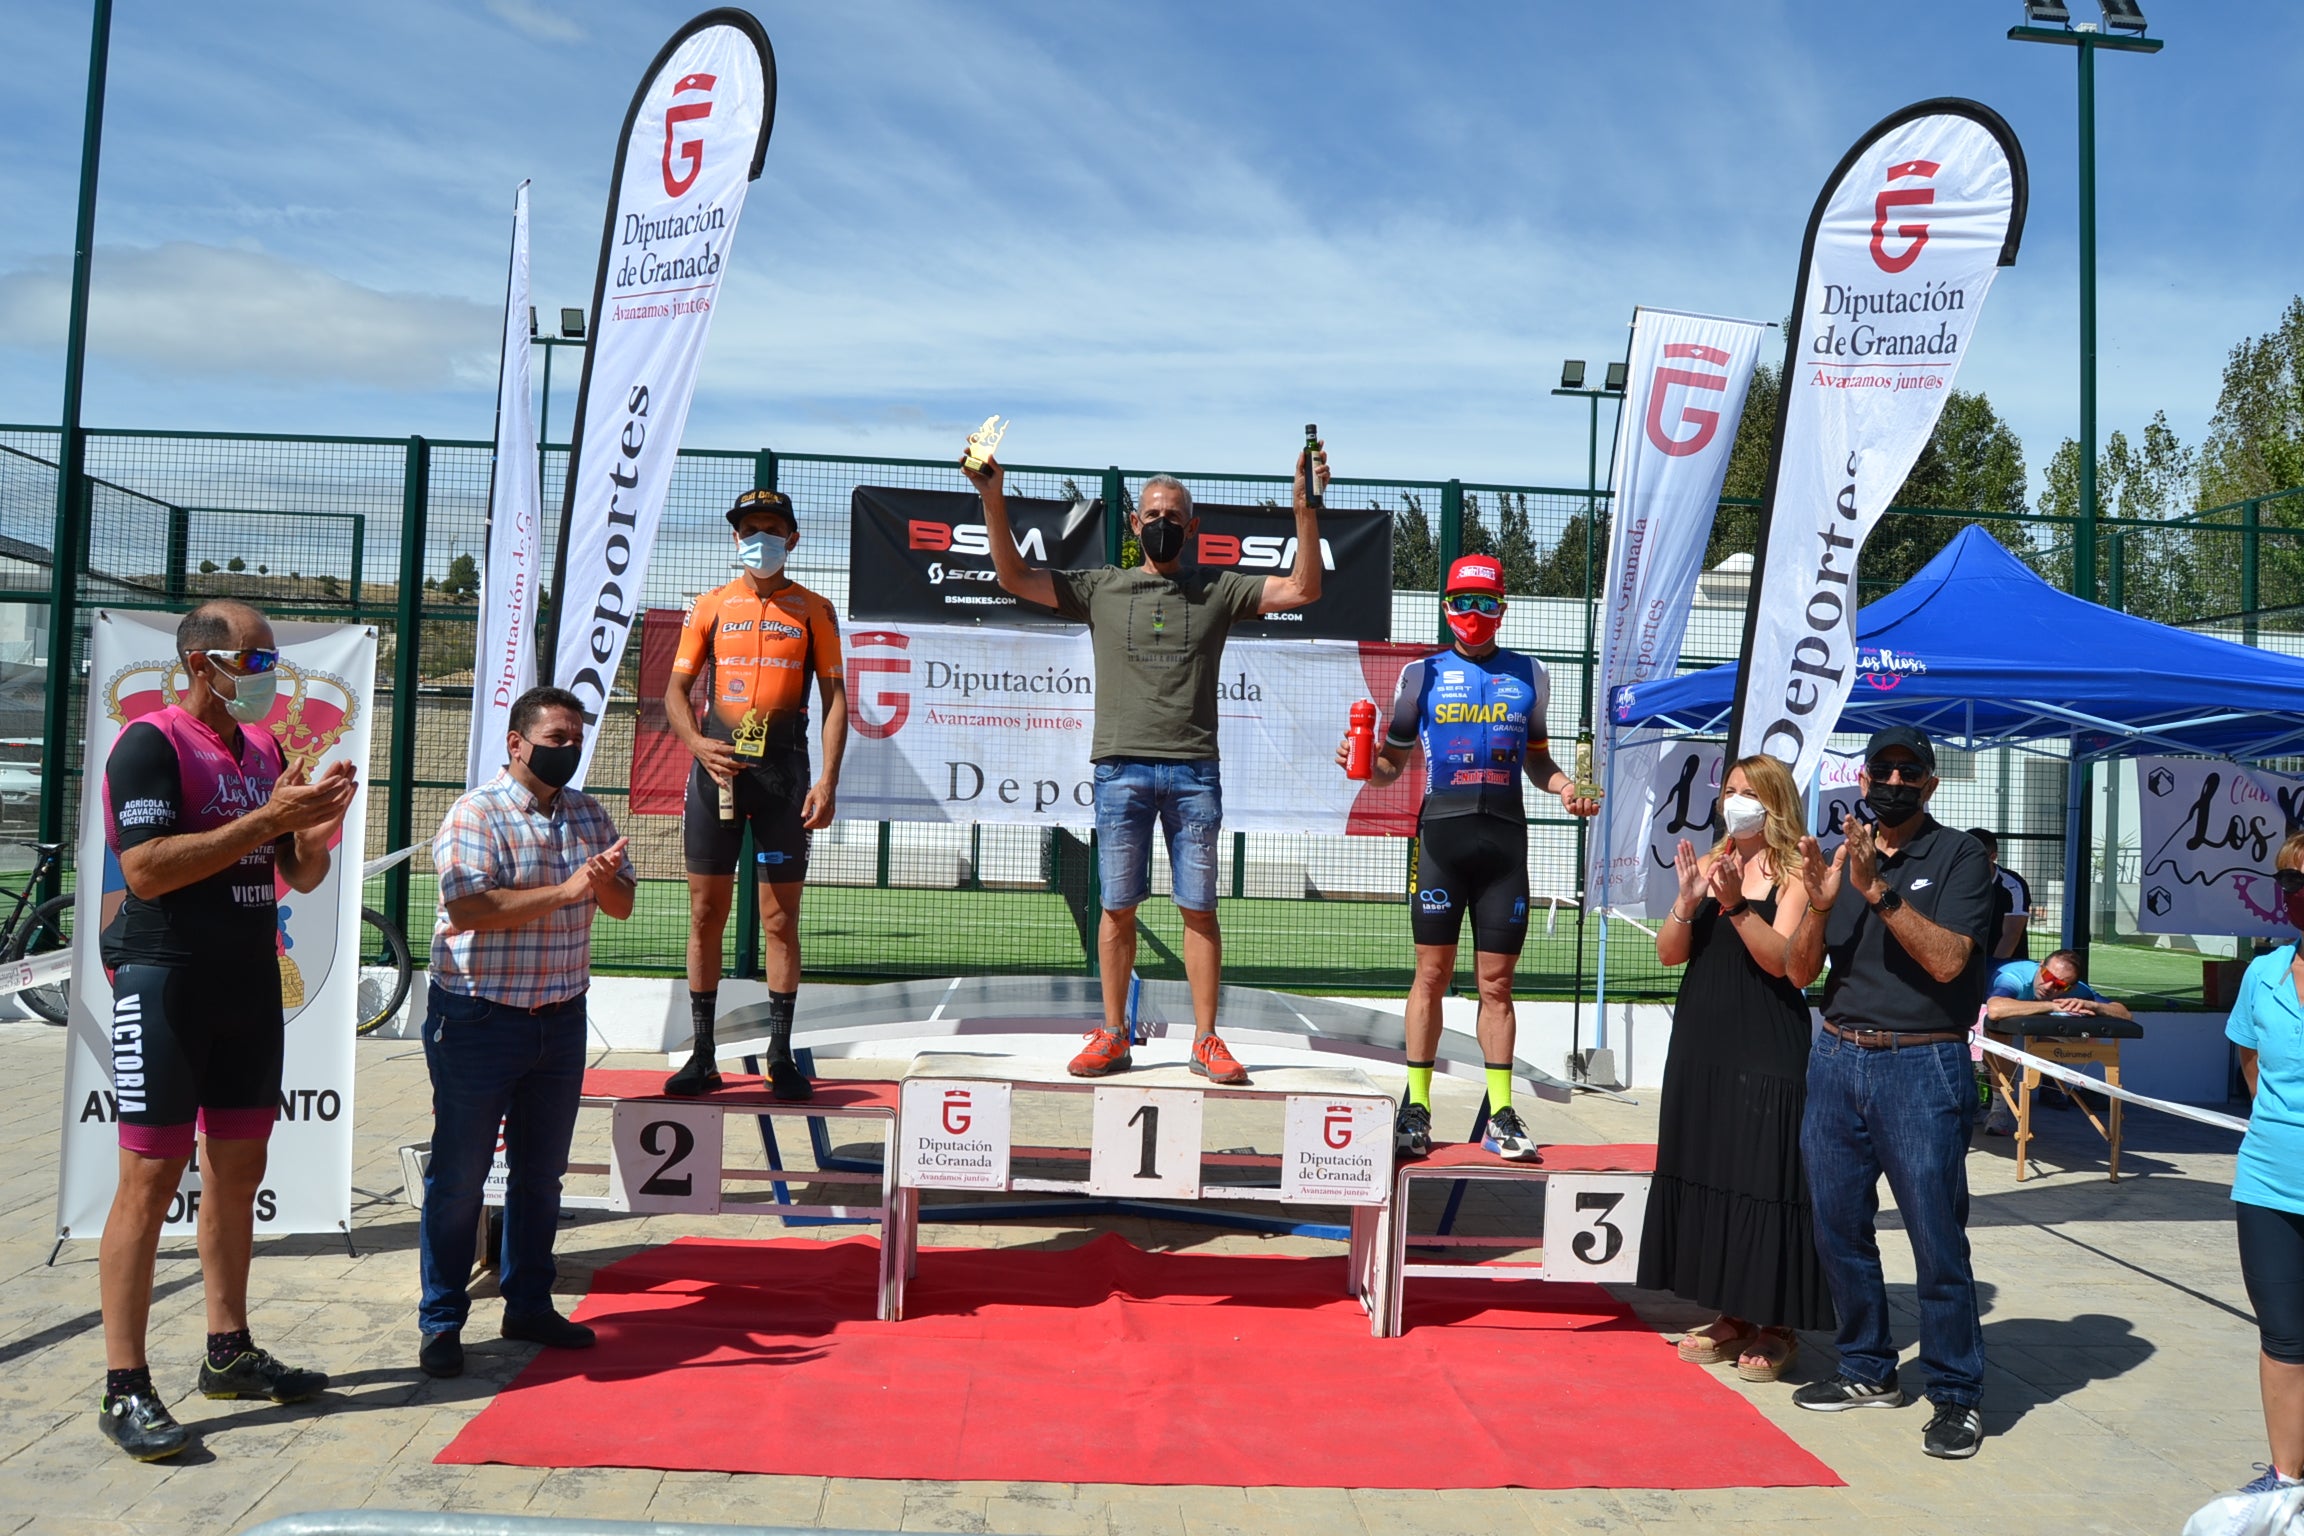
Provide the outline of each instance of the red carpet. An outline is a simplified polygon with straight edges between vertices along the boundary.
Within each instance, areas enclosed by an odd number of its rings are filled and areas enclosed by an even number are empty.
[[[1147,1254],[1111,1234],[1069,1251],[938,1249],[923,1254],[902,1324],[872,1320],[873,1241],[676,1242],[604,1268],[577,1316],[600,1331],[591,1352],[545,1351],[439,1455],[441,1463],[635,1467],[873,1478],[1348,1487],[1656,1487],[1839,1485],[1839,1478],[1597,1287],[1500,1282],[1422,1282],[1403,1338],[1372,1339],[1361,1307],[1341,1295],[1344,1259]]]

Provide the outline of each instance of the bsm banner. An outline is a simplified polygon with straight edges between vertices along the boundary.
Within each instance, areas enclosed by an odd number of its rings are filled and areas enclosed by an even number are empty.
[[[2272,875],[2273,861],[2286,837],[2304,828],[2304,779],[2273,774],[2217,759],[2142,756],[2135,761],[2140,793],[2141,862],[2138,901],[2139,932],[2284,937],[2294,933]]]
[[[351,1187],[355,1008],[359,978],[359,931],[367,785],[362,778],[322,885],[306,894],[278,882],[279,963],[286,1024],[282,1096],[266,1174],[254,1207],[258,1235],[342,1231],[349,1225]],[[126,897],[124,877],[106,839],[104,796],[93,791],[82,796],[73,959],[58,1209],[59,1236],[96,1238],[116,1191],[118,1157],[116,1059],[111,1040],[113,996],[98,937]],[[278,738],[291,773],[315,774],[334,760],[368,765],[376,632],[365,626],[275,622],[280,651],[278,700],[263,726]],[[174,616],[101,610],[92,623],[85,757],[93,790],[121,732],[135,720],[179,702],[185,678],[175,655]],[[194,1232],[201,1188],[197,1162],[188,1166],[163,1230],[170,1236]]]

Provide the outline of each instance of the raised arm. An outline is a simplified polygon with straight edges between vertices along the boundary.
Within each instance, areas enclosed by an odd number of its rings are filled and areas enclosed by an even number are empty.
[[[1923,915],[1907,901],[1883,915],[1890,935],[1938,983],[1949,983],[1962,974],[1977,946],[1974,937],[1945,927]],[[1845,822],[1846,838],[1842,849],[1846,853],[1848,876],[1869,905],[1878,903],[1890,888],[1877,872],[1877,851],[1871,828],[1853,815]]]
[[[1004,468],[995,459],[987,461],[984,471],[961,470],[978,489],[985,515],[989,543],[999,586],[1009,593],[1025,601],[1052,608],[1056,606],[1054,583],[1048,571],[1028,566],[1016,545],[1008,518],[1004,492]]]
[[[1258,612],[1266,613],[1290,610],[1308,605],[1321,597],[1324,569],[1317,524],[1318,501],[1329,481],[1328,457],[1323,450],[1316,455],[1316,463],[1308,464],[1308,456],[1300,455],[1296,466],[1293,489],[1296,559],[1288,577],[1265,579]],[[1315,470],[1317,488],[1308,492],[1306,477],[1308,468]]]
[[[1798,899],[1802,903],[1798,921],[1788,944],[1785,975],[1796,987],[1807,989],[1823,971],[1827,920],[1845,875],[1848,848],[1845,843],[1826,861],[1816,838],[1806,835],[1799,841],[1803,859],[1799,881],[1787,889],[1786,900]]]

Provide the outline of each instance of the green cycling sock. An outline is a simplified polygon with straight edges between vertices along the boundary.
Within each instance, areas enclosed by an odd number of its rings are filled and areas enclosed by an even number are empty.
[[[1410,1103],[1424,1107],[1428,1112],[1431,1107],[1431,1083],[1435,1061],[1429,1060],[1421,1062],[1411,1061],[1406,1063],[1408,1095]]]
[[[1484,1063],[1484,1068],[1491,1116],[1511,1106],[1513,1068],[1510,1062],[1502,1064]]]

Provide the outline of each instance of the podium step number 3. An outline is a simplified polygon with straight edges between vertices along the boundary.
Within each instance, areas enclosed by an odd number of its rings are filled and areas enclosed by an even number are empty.
[[[1196,1090],[1099,1087],[1094,1092],[1090,1155],[1089,1193],[1096,1196],[1149,1197],[1192,1200],[1199,1198],[1203,1095]]]
[[[1546,1179],[1543,1228],[1543,1267],[1546,1280],[1630,1283],[1636,1282],[1650,1177],[1644,1174],[1561,1173]]]
[[[723,1114],[718,1105],[677,1104],[653,1100],[618,1101],[613,1108],[610,1173],[611,1209],[641,1214],[686,1213],[715,1214],[722,1208]]]

